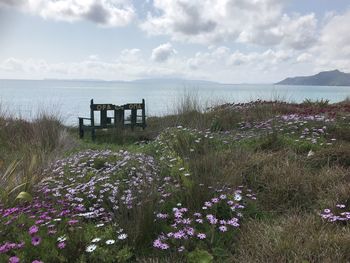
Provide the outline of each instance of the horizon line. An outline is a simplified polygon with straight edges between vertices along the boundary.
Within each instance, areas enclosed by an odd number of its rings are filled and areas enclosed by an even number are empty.
[[[24,79],[18,78],[0,78],[0,81],[75,81],[96,82],[123,82],[128,83],[140,81],[155,80],[159,80],[170,81],[174,80],[183,81],[205,82],[222,85],[273,85],[277,84],[275,82],[253,83],[241,82],[243,83],[226,83],[215,81],[199,79],[194,79],[172,78],[142,78],[130,80],[115,80],[95,79],[73,78],[67,79],[61,78],[63,79],[57,78],[44,78],[40,79],[22,78]]]

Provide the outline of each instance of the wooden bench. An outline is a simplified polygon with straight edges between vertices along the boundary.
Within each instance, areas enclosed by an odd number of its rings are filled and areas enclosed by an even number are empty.
[[[124,105],[104,104],[95,104],[92,98],[90,104],[90,118],[79,117],[79,137],[83,139],[85,131],[91,131],[91,135],[93,142],[96,138],[96,130],[99,129],[123,128],[127,127],[131,127],[132,131],[136,127],[142,127],[142,130],[146,128],[145,101],[146,100],[142,99],[142,103],[129,103]],[[100,121],[98,124],[95,120],[95,112],[99,112]],[[130,110],[130,119],[126,119],[125,113]],[[108,117],[108,113],[112,113],[112,117]],[[90,121],[87,125],[86,121]]]

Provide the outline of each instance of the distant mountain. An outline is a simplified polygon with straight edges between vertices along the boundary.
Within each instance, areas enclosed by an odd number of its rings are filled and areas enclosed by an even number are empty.
[[[193,80],[177,78],[151,78],[149,79],[139,79],[131,81],[131,82],[142,83],[155,83],[160,84],[164,83],[169,84],[169,83],[182,84],[205,84],[210,85],[210,84],[214,85],[215,84],[220,84],[217,82],[202,80]]]
[[[350,86],[350,73],[345,73],[338,70],[334,70],[332,71],[324,71],[312,76],[305,76],[299,77],[287,78],[277,83],[274,84],[278,85],[306,85],[327,86]]]

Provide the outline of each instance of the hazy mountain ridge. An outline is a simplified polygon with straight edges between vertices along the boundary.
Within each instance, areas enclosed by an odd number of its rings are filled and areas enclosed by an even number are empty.
[[[328,86],[350,86],[350,73],[345,73],[338,70],[335,70],[331,71],[325,71],[311,76],[293,77],[287,78],[277,83],[274,84],[278,85],[305,85]]]
[[[191,84],[221,84],[221,83],[213,81],[202,80],[192,79],[174,78],[151,78],[147,79],[137,79],[130,82],[139,83],[155,83],[159,84],[166,83],[173,83],[180,84],[178,83]]]

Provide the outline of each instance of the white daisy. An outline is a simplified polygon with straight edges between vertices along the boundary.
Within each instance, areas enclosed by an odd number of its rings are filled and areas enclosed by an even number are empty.
[[[234,200],[236,201],[240,201],[242,198],[242,196],[240,194],[236,193],[235,192]]]
[[[108,245],[114,244],[115,242],[115,240],[107,240],[105,243]]]
[[[93,245],[90,245],[86,248],[86,252],[90,253],[94,251],[97,247],[96,245],[92,244]]]
[[[124,233],[119,235],[118,234],[118,239],[121,240],[122,240],[126,239],[128,235]]]
[[[100,238],[95,238],[91,241],[94,243],[98,242],[102,239]]]
[[[64,235],[57,238],[58,243],[59,242],[63,242],[66,241],[66,236]]]

